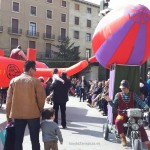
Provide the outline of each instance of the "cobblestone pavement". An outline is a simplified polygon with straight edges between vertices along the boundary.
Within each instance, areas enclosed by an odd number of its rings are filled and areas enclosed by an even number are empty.
[[[131,150],[131,147],[127,147],[123,148],[120,143],[116,141],[113,135],[114,134],[110,134],[109,139],[109,141],[105,141],[103,138],[103,125],[106,121],[106,117],[102,116],[98,109],[87,106],[86,102],[79,102],[79,98],[75,97],[70,97],[70,99],[67,103],[67,111],[66,109],[67,117],[66,115],[67,121],[67,129],[62,129],[61,125],[60,124],[60,116],[59,119],[59,126],[61,130],[63,136],[64,142],[62,145],[58,142],[59,150],[88,150],[86,149],[95,150],[104,150],[108,149],[115,150],[125,150],[123,149]],[[26,130],[23,144],[24,150],[31,150],[31,146],[28,128]],[[0,111],[0,124],[1,128],[5,128],[6,123],[5,112],[5,104],[2,109]],[[40,136],[41,150],[44,150],[43,145],[41,133],[40,131]],[[48,108],[53,106],[45,103],[45,108]],[[150,139],[150,131],[146,130],[148,134],[148,135]],[[0,150],[2,150],[1,146]]]

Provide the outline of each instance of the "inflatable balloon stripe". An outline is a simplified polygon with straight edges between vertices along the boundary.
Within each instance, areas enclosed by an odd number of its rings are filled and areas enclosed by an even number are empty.
[[[92,63],[97,62],[96,57],[94,56],[88,59],[88,61]]]
[[[106,68],[109,68],[111,64],[115,63],[117,64],[138,65],[143,64],[150,56],[150,13],[149,9],[144,6],[140,5],[129,5],[112,11],[105,16],[99,23],[95,30],[92,40],[92,47],[95,54],[97,60],[100,64]]]

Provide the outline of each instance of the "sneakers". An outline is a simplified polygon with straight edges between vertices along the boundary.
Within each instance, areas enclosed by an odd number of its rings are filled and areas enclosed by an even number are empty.
[[[126,140],[126,139],[127,138],[123,137],[122,136],[121,141],[122,146],[126,146],[127,145]]]

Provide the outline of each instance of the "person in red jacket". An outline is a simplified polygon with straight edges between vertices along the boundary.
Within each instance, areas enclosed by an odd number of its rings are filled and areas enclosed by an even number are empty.
[[[141,100],[136,93],[132,92],[131,92],[129,88],[130,88],[129,83],[127,80],[122,80],[120,84],[120,86],[121,92],[118,92],[115,96],[113,100],[107,95],[108,96],[104,96],[104,97],[114,109],[119,110],[126,110],[130,108],[135,108],[137,104],[140,108],[149,110],[149,109],[148,105]],[[125,123],[128,118],[126,114],[125,114],[120,111],[118,111],[118,114],[115,120],[115,124],[119,134],[120,134],[121,140],[121,144],[124,146],[126,146],[126,139],[124,131],[123,123]],[[146,132],[143,126],[141,126],[139,130],[140,130],[141,134],[141,138],[142,142],[144,142],[148,141],[148,137]]]
[[[17,59],[19,60],[21,56],[24,60],[27,60],[27,58],[24,53],[21,46],[19,45],[18,44],[17,48],[16,48],[11,51],[10,58]]]

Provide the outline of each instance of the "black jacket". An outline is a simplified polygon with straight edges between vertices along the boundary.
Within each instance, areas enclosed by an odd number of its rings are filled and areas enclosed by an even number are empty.
[[[66,78],[64,85],[61,81],[57,80],[51,85],[50,90],[53,91],[52,101],[58,103],[65,103],[69,100],[68,96],[68,92],[70,88],[71,84],[71,82],[67,79]]]

